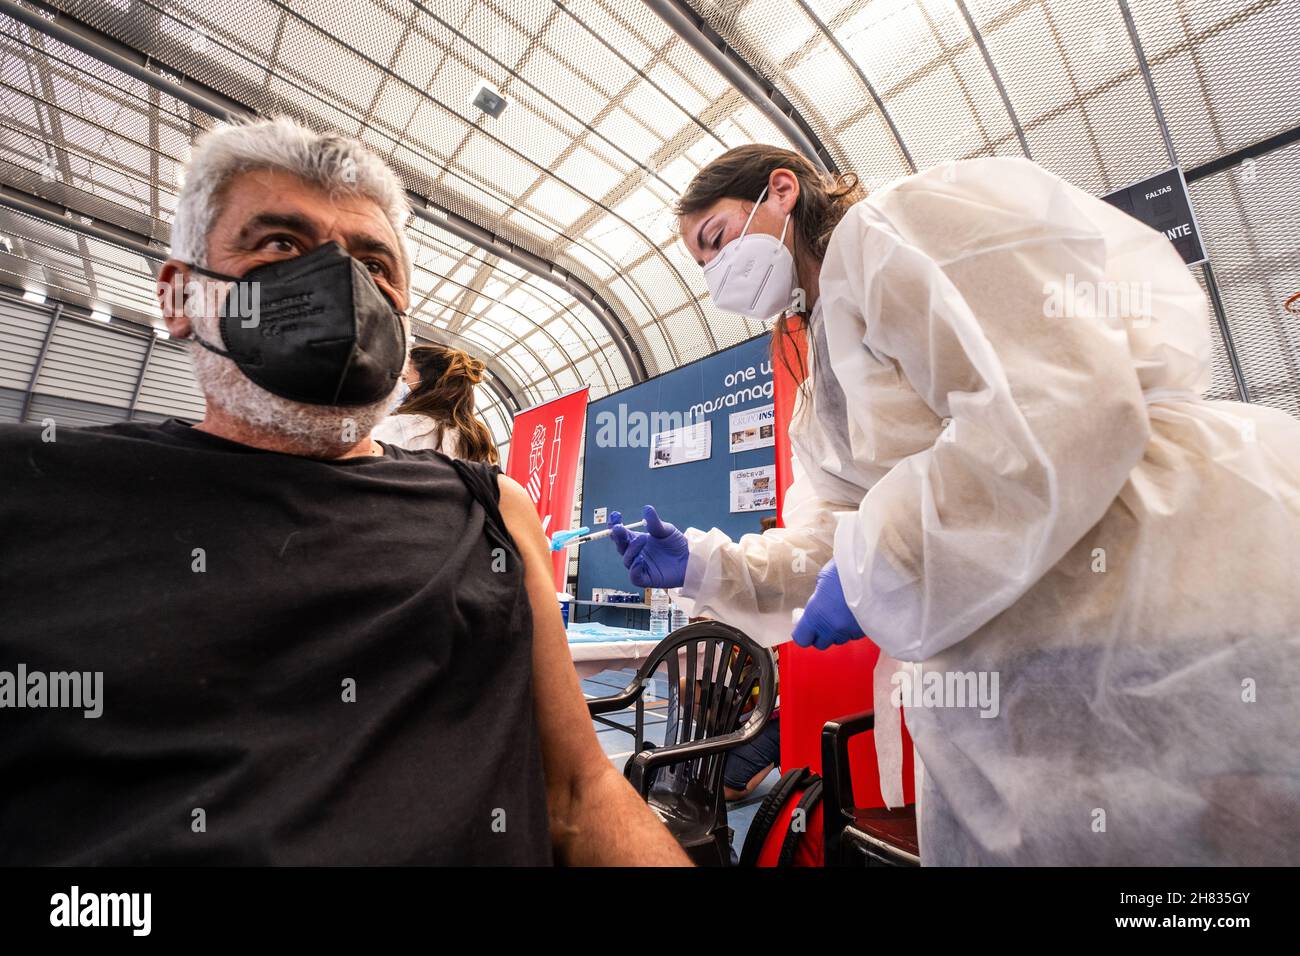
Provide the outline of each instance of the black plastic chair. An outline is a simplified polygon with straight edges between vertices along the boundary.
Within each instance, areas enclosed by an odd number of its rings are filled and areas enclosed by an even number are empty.
[[[698,865],[728,865],[731,839],[721,778],[726,752],[759,736],[771,715],[775,697],[775,671],[771,654],[734,627],[708,620],[682,627],[657,644],[624,691],[609,697],[587,700],[589,713],[595,717],[635,705],[634,728],[602,721],[634,735],[636,752],[626,764],[624,774]],[[645,741],[645,690],[661,665],[666,665],[668,685],[664,746],[655,747]],[[742,723],[742,709],[757,689],[758,701]]]
[[[874,712],[868,711],[828,721],[824,726],[822,737],[824,849],[826,867],[914,867],[920,865],[915,805],[898,809],[855,807],[848,757],[848,742],[853,737],[874,729]]]

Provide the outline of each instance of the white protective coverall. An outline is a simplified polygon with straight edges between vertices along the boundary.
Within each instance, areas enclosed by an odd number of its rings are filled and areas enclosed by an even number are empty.
[[[951,695],[904,708],[918,753],[920,841],[925,864],[1300,864],[1300,421],[1268,407],[1202,400],[1211,352],[1206,297],[1171,245],[1160,234],[1026,160],[988,157],[902,179],[851,208],[833,233],[820,274],[820,298],[811,322],[811,398],[797,406],[791,432],[796,463],[780,529],[739,539],[692,529],[682,606],[733,623],[767,645],[789,639],[792,609],[807,603],[820,565],[834,555],[847,601],[863,631],[883,648],[874,690],[883,787],[891,806],[900,802],[897,712],[888,701],[896,669],[957,675],[998,675],[998,713],[990,718]]]

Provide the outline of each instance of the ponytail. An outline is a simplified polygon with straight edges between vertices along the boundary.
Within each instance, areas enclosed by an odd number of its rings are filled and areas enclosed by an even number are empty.
[[[396,414],[424,415],[432,420],[439,434],[450,428],[457,437],[457,456],[467,460],[499,465],[499,456],[489,430],[474,412],[474,387],[482,382],[485,364],[462,351],[441,345],[421,345],[411,350],[411,360],[420,377],[420,381],[396,410]]]

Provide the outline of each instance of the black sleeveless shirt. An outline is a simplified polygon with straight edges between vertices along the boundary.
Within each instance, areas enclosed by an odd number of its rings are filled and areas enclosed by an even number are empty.
[[[496,469],[387,446],[385,456],[323,461],[261,451],[172,422],[57,429],[52,442],[39,426],[0,426],[0,864],[550,864],[551,852],[532,680],[532,622],[520,557],[497,509]],[[24,703],[55,698],[35,694],[32,674],[78,673],[89,693],[100,672],[102,716],[85,717],[85,708],[14,706],[20,665],[27,676]]]

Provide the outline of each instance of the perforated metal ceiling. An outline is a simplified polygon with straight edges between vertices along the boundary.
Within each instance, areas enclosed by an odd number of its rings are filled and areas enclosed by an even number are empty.
[[[491,407],[507,392],[526,405],[587,383],[598,396],[639,376],[614,346],[619,324],[649,375],[760,333],[760,325],[712,308],[697,269],[674,238],[670,205],[697,169],[727,148],[749,141],[790,144],[783,129],[660,16],[666,7],[695,20],[795,113],[836,168],[857,171],[871,187],[943,160],[989,154],[1026,154],[1090,192],[1105,193],[1178,162],[1191,169],[1300,125],[1300,68],[1287,44],[1300,34],[1300,3],[1270,0],[698,0],[693,5],[612,0],[373,0],[360,6],[325,0],[61,0],[49,5],[147,58],[150,69],[263,114],[284,113],[359,136],[388,158],[417,195],[579,279],[613,311],[604,319],[570,292],[424,219],[413,219],[417,316],[426,335],[461,346],[491,362],[496,388],[482,398]],[[165,248],[180,168],[196,135],[216,117],[8,16],[0,16],[0,182]],[[1193,201],[1206,237],[1223,313],[1253,397],[1297,413],[1297,321],[1283,305],[1300,287],[1300,147],[1292,146],[1192,182]],[[0,207],[0,230],[15,248],[0,247],[0,283],[45,288],[51,297],[147,322],[153,317],[150,263],[141,253]],[[499,119],[485,116],[469,100],[485,79],[509,101]],[[1237,383],[1221,346],[1213,393],[1234,396]],[[498,435],[507,430],[508,408],[488,414]]]

